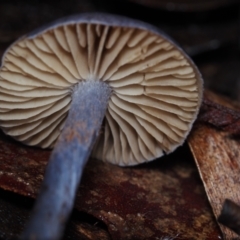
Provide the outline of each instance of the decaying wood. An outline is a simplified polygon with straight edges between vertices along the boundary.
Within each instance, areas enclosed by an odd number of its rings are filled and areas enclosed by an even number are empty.
[[[239,117],[237,104],[229,102],[224,99],[211,94],[207,94],[203,103],[202,111],[199,117],[199,121],[196,125],[189,138],[189,144],[193,154],[206,190],[209,200],[216,218],[219,216],[225,199],[227,198],[238,204],[240,203],[240,177],[240,143],[239,138],[234,136],[239,135],[238,129]],[[228,239],[236,238],[237,235],[222,225],[219,225],[225,238]]]

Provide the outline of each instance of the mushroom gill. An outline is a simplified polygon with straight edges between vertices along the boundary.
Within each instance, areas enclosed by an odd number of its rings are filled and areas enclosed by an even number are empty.
[[[196,117],[202,91],[198,75],[192,63],[178,47],[164,37],[144,29],[136,29],[129,27],[109,26],[93,23],[78,23],[52,27],[34,37],[24,37],[10,47],[4,56],[0,76],[0,123],[5,133],[28,145],[36,145],[43,148],[52,148],[60,133],[67,115],[71,101],[71,93],[74,85],[80,81],[104,81],[111,86],[112,92],[102,129],[102,133],[95,145],[91,156],[120,165],[133,165],[154,159],[172,151],[178,146],[182,144]]]

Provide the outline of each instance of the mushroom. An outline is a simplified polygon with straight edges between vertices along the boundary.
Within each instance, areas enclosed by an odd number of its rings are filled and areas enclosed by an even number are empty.
[[[3,131],[17,140],[29,145],[44,148],[54,148],[49,161],[42,186],[33,211],[31,219],[22,235],[22,239],[59,239],[62,235],[65,224],[73,207],[75,195],[86,162],[90,156],[121,166],[130,166],[153,160],[173,151],[184,142],[198,113],[202,95],[202,79],[195,65],[183,51],[167,36],[154,27],[145,23],[123,17],[105,14],[83,14],[59,20],[19,39],[8,48],[3,56],[0,74],[0,125]]]

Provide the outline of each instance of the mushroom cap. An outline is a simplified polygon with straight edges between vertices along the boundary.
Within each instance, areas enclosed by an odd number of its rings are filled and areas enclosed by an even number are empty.
[[[63,127],[71,102],[71,95],[74,85],[82,81],[103,81],[111,86],[112,92],[101,132],[93,150],[92,156],[122,166],[138,164],[155,159],[173,151],[184,142],[198,113],[202,97],[203,83],[200,73],[194,64],[189,58],[168,36],[152,26],[142,22],[123,17],[105,14],[95,14],[91,13],[74,16],[62,19],[29,34],[23,37],[11,45],[3,55],[0,73],[0,125],[5,133],[26,144],[47,148],[53,147]]]

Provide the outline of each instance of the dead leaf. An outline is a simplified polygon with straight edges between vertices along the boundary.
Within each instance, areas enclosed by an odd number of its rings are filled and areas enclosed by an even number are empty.
[[[174,153],[156,161],[136,167],[127,168],[123,168],[92,159],[87,164],[84,174],[77,196],[75,207],[79,212],[84,212],[96,218],[101,222],[105,223],[113,240],[142,239],[160,239],[166,236],[176,237],[176,239],[213,239],[217,239],[220,234],[219,230],[214,219],[209,205],[199,176],[188,147],[185,145]],[[50,153],[49,151],[28,147],[13,141],[1,133],[0,138],[0,188],[26,196],[35,197],[37,193],[43,177],[43,173]]]
[[[214,214],[216,218],[218,217],[225,199],[227,198],[237,203],[240,203],[240,150],[239,152],[240,144],[239,139],[233,138],[232,134],[239,135],[238,128],[234,129],[235,126],[239,126],[239,113],[236,111],[238,107],[236,103],[232,104],[227,100],[218,96],[208,93],[205,98],[199,119],[198,124],[196,124],[189,138],[189,144],[193,154],[206,190],[209,201],[213,209]],[[238,236],[237,235],[221,225],[220,226],[222,231],[226,239],[231,239]]]

